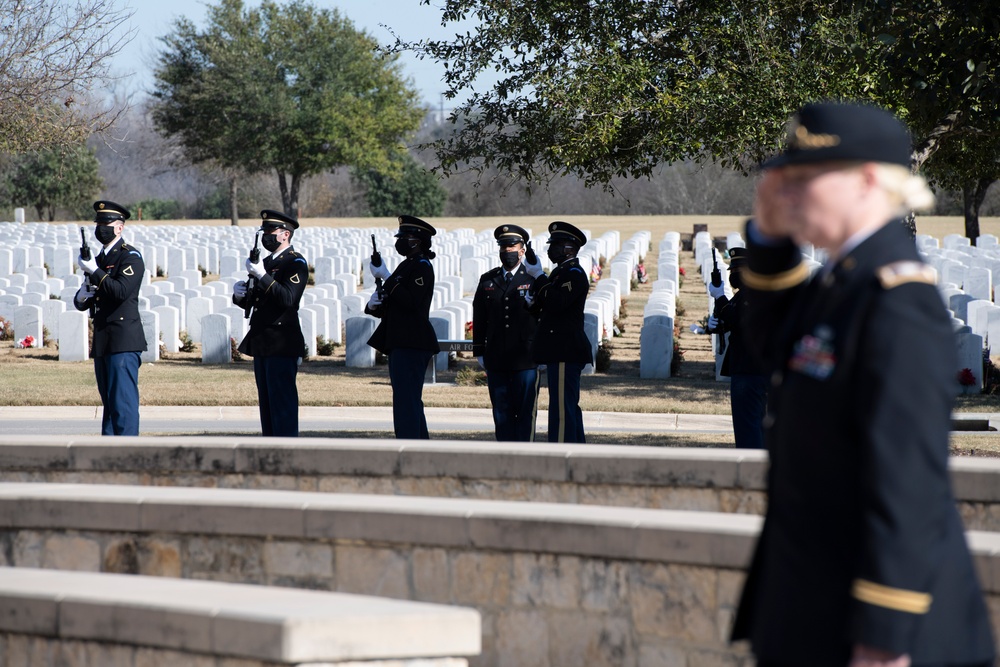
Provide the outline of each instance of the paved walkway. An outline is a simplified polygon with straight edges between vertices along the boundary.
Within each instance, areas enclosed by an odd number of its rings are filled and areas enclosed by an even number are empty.
[[[228,407],[144,406],[140,409],[140,427],[143,434],[196,433],[259,433],[259,418],[256,406]],[[98,406],[35,406],[31,407],[0,407],[0,433],[11,435],[91,435],[99,433],[102,409]],[[730,415],[643,414],[602,412],[584,412],[584,420],[587,433],[659,433],[678,432],[727,433],[732,431]],[[392,431],[392,413],[390,407],[320,407],[302,406],[300,410],[300,431]],[[430,432],[465,431],[493,431],[491,410],[466,408],[425,408]],[[540,428],[546,423],[547,411],[541,410],[537,418]]]
[[[193,406],[143,406],[140,410],[141,432],[146,434],[197,433],[259,433],[259,418],[256,406],[205,407]],[[0,407],[0,433],[7,435],[93,435],[99,433],[102,409],[98,406],[33,406],[29,407]],[[646,413],[584,412],[585,429],[589,433],[732,433],[730,415],[714,415]],[[300,431],[392,431],[391,407],[322,407],[302,406],[300,410]],[[492,418],[489,409],[457,408],[425,408],[430,432],[467,431],[492,431]],[[961,413],[955,417],[965,420],[988,420],[994,429],[1000,429],[1000,413]],[[537,418],[540,430],[544,430],[548,412],[541,410]]]

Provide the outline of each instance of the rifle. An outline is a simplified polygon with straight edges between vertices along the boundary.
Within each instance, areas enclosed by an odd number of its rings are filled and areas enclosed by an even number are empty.
[[[712,250],[713,268],[710,275],[710,280],[712,285],[717,288],[722,286],[721,272],[718,266],[717,257],[717,252],[713,246]],[[725,297],[717,297],[715,301],[713,309],[713,316],[718,318],[727,301]],[[725,351],[726,343],[725,334],[720,332],[718,340],[718,354],[722,355]]]
[[[253,293],[256,287],[257,279],[252,275],[248,275],[247,286],[247,290],[244,307],[245,319],[250,318],[253,305]],[[258,263],[260,256],[260,250],[259,246],[260,236],[259,230],[255,235],[255,242],[249,254],[249,258],[252,263]]]
[[[81,243],[82,241],[80,252],[81,258],[85,260],[90,260],[92,257],[92,252],[87,240],[85,230],[81,227],[80,231],[81,235]],[[92,300],[89,307],[89,314],[91,318],[95,315],[95,304]],[[89,282],[90,274],[88,273],[84,273],[84,280]]]
[[[370,262],[372,266],[378,267],[382,265],[382,260],[380,252],[377,249],[375,236],[373,233],[371,236],[373,250]],[[375,285],[376,293],[380,299],[384,297],[384,292],[383,279],[375,277]]]

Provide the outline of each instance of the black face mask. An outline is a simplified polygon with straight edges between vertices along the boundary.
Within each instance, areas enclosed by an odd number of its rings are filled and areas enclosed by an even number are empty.
[[[501,251],[499,255],[502,266],[509,271],[516,267],[520,260],[520,257],[518,251]]]
[[[563,245],[549,245],[547,252],[547,256],[552,263],[557,265],[563,262],[568,256],[565,252]]]
[[[741,290],[743,283],[740,274],[740,270],[730,270],[729,279],[730,284],[734,290]]]
[[[115,239],[116,234],[115,233],[114,225],[99,225],[96,226],[95,232],[95,236],[102,245],[106,245]]]
[[[275,234],[263,234],[261,238],[261,243],[265,250],[269,252],[275,252],[281,244],[281,242]]]
[[[416,246],[411,239],[399,238],[395,242],[394,247],[397,253],[407,258],[413,251]]]

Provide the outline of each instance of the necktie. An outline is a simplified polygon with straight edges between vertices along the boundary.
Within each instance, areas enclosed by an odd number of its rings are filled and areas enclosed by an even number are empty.
[[[509,288],[512,278],[512,274],[508,272],[505,275],[505,290]]]

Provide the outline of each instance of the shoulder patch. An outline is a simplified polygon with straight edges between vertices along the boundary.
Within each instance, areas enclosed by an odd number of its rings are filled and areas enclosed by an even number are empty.
[[[900,261],[883,266],[876,270],[876,275],[883,289],[892,289],[903,284],[914,282],[932,285],[936,284],[937,278],[936,271],[930,266],[918,261]]]
[[[293,261],[304,263],[302,264],[307,264],[306,260],[300,255],[296,255],[295,260]]]
[[[130,254],[135,255],[141,257],[141,254],[138,252],[134,250],[130,250],[129,253]]]

